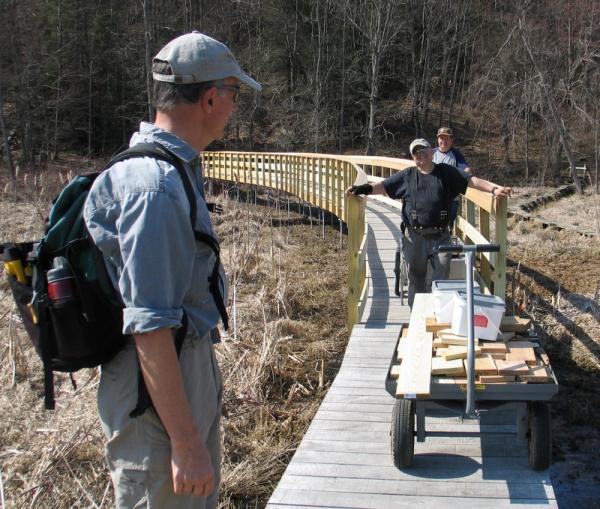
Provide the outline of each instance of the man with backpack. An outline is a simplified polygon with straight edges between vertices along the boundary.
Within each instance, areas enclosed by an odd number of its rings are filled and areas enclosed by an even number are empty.
[[[466,192],[467,186],[498,196],[511,196],[512,188],[499,186],[459,170],[454,166],[433,163],[433,153],[430,143],[425,139],[419,138],[410,143],[410,152],[416,165],[394,174],[380,182],[349,187],[346,192],[355,195],[379,194],[403,200],[402,214],[403,246],[404,257],[408,265],[408,278],[409,282],[408,295],[409,306],[412,307],[415,294],[427,292],[426,283],[427,264],[431,262],[433,270],[432,280],[447,279],[451,255],[443,252],[433,257],[433,249],[439,246],[450,243],[449,219],[452,203],[455,197]]]
[[[211,142],[223,136],[226,124],[233,112],[242,83],[258,91],[262,86],[244,73],[227,47],[208,36],[195,32],[178,37],[167,44],[153,59],[154,103],[157,112],[154,124],[142,122],[139,131],[132,136],[130,147],[152,145],[166,157],[135,157],[116,163],[96,179],[85,204],[84,217],[89,233],[102,254],[111,280],[123,303],[123,332],[133,337],[112,361],[102,365],[98,396],[99,417],[107,437],[106,454],[115,490],[116,507],[207,508],[217,507],[220,469],[220,418],[222,385],[211,339],[220,317],[226,322],[226,280],[218,255],[218,245],[204,198],[203,175],[198,154]],[[139,406],[147,387],[150,404]],[[186,332],[180,343],[174,339],[182,329]]]

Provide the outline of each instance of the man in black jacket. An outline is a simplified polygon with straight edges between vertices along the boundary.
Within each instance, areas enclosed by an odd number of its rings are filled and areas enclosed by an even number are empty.
[[[347,193],[357,195],[382,194],[403,201],[402,216],[404,234],[403,249],[404,257],[408,265],[408,274],[409,284],[408,295],[409,307],[413,304],[415,293],[426,293],[426,280],[427,264],[430,259],[433,269],[432,280],[447,279],[449,271],[451,254],[443,252],[433,257],[433,251],[437,246],[450,243],[450,235],[449,222],[452,203],[455,197],[466,192],[467,186],[498,196],[511,196],[512,188],[499,186],[480,178],[468,174],[450,165],[433,163],[433,151],[429,142],[425,139],[419,138],[410,143],[410,152],[416,165],[396,173],[382,181],[374,184],[365,184],[348,188]]]

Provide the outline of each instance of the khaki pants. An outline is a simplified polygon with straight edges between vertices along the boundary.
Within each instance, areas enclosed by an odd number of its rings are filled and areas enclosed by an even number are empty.
[[[153,408],[148,410],[138,418],[130,418],[129,414],[137,403],[138,377],[137,356],[133,340],[110,362],[102,366],[98,397],[98,407],[101,423],[107,439],[106,455],[115,491],[116,508],[121,509],[211,509],[217,507],[220,475],[220,424],[222,385],[219,370],[211,341],[208,334],[202,338],[186,338],[179,358],[186,392],[197,428],[211,455],[216,474],[215,491],[207,497],[173,494],[170,441]]]

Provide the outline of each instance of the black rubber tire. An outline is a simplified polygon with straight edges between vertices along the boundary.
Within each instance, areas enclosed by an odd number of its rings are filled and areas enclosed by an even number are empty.
[[[401,296],[402,291],[401,278],[400,264],[401,258],[401,253],[398,251],[396,251],[395,258],[394,274],[395,274],[395,296]]]
[[[551,422],[550,410],[548,404],[541,402],[532,402],[528,404],[528,457],[531,468],[539,471],[547,469],[551,463],[552,449]]]
[[[404,306],[404,289],[408,282],[407,267],[402,258],[400,265],[400,275],[399,277],[400,281],[400,285],[401,291],[400,289],[401,306]]]
[[[392,415],[391,438],[391,447],[394,463],[397,468],[408,468],[412,463],[414,456],[415,426],[415,404],[414,400],[400,399],[396,399],[394,406]]]

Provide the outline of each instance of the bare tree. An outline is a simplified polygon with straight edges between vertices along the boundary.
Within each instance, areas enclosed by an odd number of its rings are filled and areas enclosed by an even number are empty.
[[[148,107],[148,117],[151,122],[154,118],[154,109],[152,105],[152,58],[153,54],[152,45],[151,2],[151,0],[143,0],[144,35],[145,47],[145,66],[146,84]]]
[[[10,144],[8,134],[5,123],[4,118],[4,104],[2,91],[0,88],[0,128],[2,133],[4,144],[4,149],[5,155],[9,170],[10,175],[14,183],[16,179],[16,174],[11,152]]]
[[[540,68],[531,46],[529,35],[529,30],[526,23],[525,15],[525,11],[522,11],[522,15],[519,23],[519,27],[524,46],[530,59],[531,64],[535,71],[538,77],[540,86],[547,104],[553,124],[559,135],[562,147],[569,162],[571,176],[578,193],[582,194],[583,190],[576,168],[576,164],[571,149],[567,131],[563,118],[557,110],[555,106],[556,96],[547,84],[547,79],[544,73]]]
[[[347,0],[344,6],[345,12],[349,21],[361,34],[366,42],[367,74],[367,82],[369,87],[367,140],[366,153],[369,154],[373,152],[375,139],[375,120],[381,75],[381,67],[383,58],[404,26],[400,23],[399,7],[405,3],[401,0],[357,0],[351,1]]]

